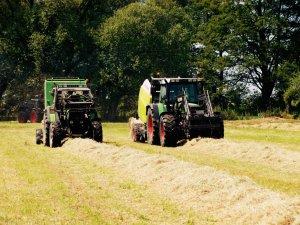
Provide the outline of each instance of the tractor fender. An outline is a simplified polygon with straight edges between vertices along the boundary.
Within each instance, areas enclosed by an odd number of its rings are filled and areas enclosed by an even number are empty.
[[[160,115],[160,117],[166,115],[166,114],[170,115],[174,115],[174,113],[172,112],[162,112]]]

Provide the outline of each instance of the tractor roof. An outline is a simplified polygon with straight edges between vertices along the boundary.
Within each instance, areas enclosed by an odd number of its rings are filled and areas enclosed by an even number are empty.
[[[153,76],[151,79],[151,83],[154,84],[160,84],[177,83],[192,83],[204,81],[204,78],[179,78],[181,77],[175,78],[153,78]]]

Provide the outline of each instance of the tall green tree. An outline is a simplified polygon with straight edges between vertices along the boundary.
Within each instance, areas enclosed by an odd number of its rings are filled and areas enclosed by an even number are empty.
[[[14,88],[8,84],[18,82],[24,83],[28,78],[33,79],[38,79],[47,77],[64,76],[78,76],[92,78],[98,75],[101,64],[98,52],[101,48],[95,40],[93,35],[95,30],[103,23],[105,19],[113,15],[114,11],[134,1],[135,0],[104,0],[100,1],[94,0],[45,0],[41,1],[33,0],[6,0],[0,2],[0,101],[5,90],[10,87]]]
[[[163,76],[186,76],[189,64],[190,38],[189,30],[190,22],[189,18],[181,8],[176,6],[168,7],[161,7],[155,4],[145,3],[135,3],[117,11],[115,15],[107,20],[103,25],[99,33],[99,41],[103,49],[102,55],[104,63],[104,68],[101,72],[100,76],[102,87],[105,89],[106,97],[110,102],[111,115],[115,116],[115,111],[117,107],[119,99],[124,95],[137,94],[138,90],[144,79],[159,72]]]
[[[4,92],[12,80],[17,79],[22,81],[26,80],[34,66],[32,58],[29,53],[28,42],[32,29],[30,22],[30,18],[32,17],[34,1],[16,0],[7,0],[0,2],[0,101]]]

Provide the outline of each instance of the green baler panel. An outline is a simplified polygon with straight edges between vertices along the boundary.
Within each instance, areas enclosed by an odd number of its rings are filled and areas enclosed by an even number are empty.
[[[86,85],[86,80],[82,79],[48,79],[50,80],[45,80],[44,88],[45,94],[44,92],[45,105],[45,109],[47,106],[51,106],[53,103],[53,97],[51,94],[51,92],[53,88],[56,84],[63,85],[61,84],[74,85]]]

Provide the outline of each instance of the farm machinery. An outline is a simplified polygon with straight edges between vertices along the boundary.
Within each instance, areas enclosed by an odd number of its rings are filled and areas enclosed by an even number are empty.
[[[56,147],[60,146],[64,137],[84,137],[91,138],[98,142],[102,142],[102,127],[100,118],[98,118],[95,106],[94,98],[90,90],[87,85],[87,80],[76,78],[62,78],[60,79],[46,79],[44,85],[44,102],[45,106],[42,124],[44,128],[36,130],[36,143],[39,144],[43,142],[45,146]]]
[[[34,96],[36,97],[29,100],[30,101],[23,102],[18,105],[18,122],[21,123],[27,123],[27,122],[29,119],[31,123],[41,122],[42,121],[43,113],[43,99],[38,97],[39,96]]]
[[[194,138],[199,136],[203,137],[220,138],[224,138],[224,123],[220,115],[214,112],[211,103],[208,91],[203,88],[203,78],[151,78],[150,80],[146,79],[140,89],[138,103],[138,113],[131,123],[131,136],[133,140],[142,142],[146,141],[150,144],[159,144],[162,146],[175,146],[179,140],[189,139]]]

